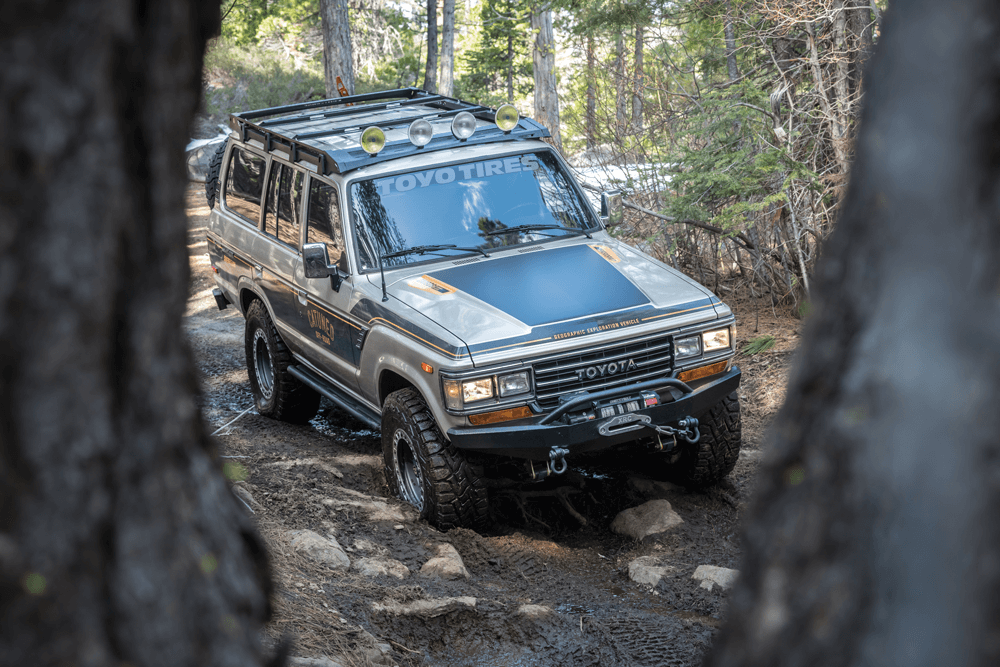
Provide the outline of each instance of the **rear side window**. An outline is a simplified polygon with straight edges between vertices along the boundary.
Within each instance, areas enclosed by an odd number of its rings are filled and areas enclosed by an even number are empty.
[[[304,184],[304,174],[288,166],[274,162],[268,181],[264,231],[290,247],[298,249],[301,227],[301,206]]]
[[[330,262],[337,265],[346,273],[348,268],[341,224],[339,198],[335,187],[317,180],[311,180],[308,212],[307,243],[323,243],[327,245]]]
[[[226,205],[232,210],[251,222],[256,226],[259,222],[266,164],[265,159],[236,147],[232,150],[226,185]]]

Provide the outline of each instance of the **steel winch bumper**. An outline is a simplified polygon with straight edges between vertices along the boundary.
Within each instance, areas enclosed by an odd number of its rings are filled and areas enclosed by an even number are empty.
[[[655,380],[589,394],[581,394],[546,415],[485,427],[465,427],[449,429],[447,434],[453,445],[461,449],[539,461],[550,460],[553,450],[565,450],[564,456],[600,450],[657,435],[656,430],[646,425],[671,426],[689,417],[703,414],[738,388],[741,376],[739,368],[734,366],[729,371],[694,388],[674,379]],[[574,416],[601,401],[612,401],[616,398],[632,396],[653,388],[673,387],[684,395],[673,400],[670,392],[660,391],[660,404],[614,416],[570,423]]]

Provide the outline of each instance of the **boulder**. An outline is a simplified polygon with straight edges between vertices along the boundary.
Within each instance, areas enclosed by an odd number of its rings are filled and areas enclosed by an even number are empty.
[[[646,556],[634,559],[629,563],[628,570],[630,579],[638,583],[656,587],[664,576],[676,571],[674,567],[661,565],[660,559],[654,556]]]
[[[402,603],[394,600],[387,600],[381,603],[371,603],[374,611],[390,614],[396,616],[410,616],[424,618],[432,618],[456,611],[475,610],[477,599],[473,597],[465,596],[461,597],[455,597],[419,600]]]
[[[429,560],[420,569],[420,575],[450,580],[464,578],[468,579],[470,575],[464,564],[461,556],[451,544],[444,543],[437,546],[437,555]]]
[[[337,570],[347,570],[350,566],[350,560],[336,539],[324,537],[310,530],[297,530],[289,532],[290,544],[295,550],[316,561]]]
[[[390,558],[380,557],[374,557],[370,558],[363,558],[357,559],[352,563],[351,568],[366,577],[389,576],[402,580],[408,577],[410,573],[409,569],[401,562]]]
[[[641,540],[650,535],[666,532],[683,523],[683,519],[674,511],[667,500],[660,499],[650,501],[639,506],[625,510],[619,513],[611,524],[611,530],[619,534],[631,537],[637,540]]]
[[[552,614],[553,610],[548,606],[532,604],[524,604],[518,608],[517,613],[521,616],[534,620],[546,617]]]
[[[711,592],[715,586],[719,586],[723,590],[729,590],[734,584],[739,574],[738,570],[708,565],[701,565],[696,568],[692,578],[701,582],[699,586]]]

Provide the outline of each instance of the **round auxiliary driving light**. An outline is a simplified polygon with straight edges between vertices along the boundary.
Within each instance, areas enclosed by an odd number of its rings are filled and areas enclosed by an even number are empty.
[[[504,104],[498,108],[495,117],[495,123],[503,132],[508,133],[517,126],[519,119],[519,113],[513,105],[509,104]]]
[[[408,137],[412,144],[418,147],[422,147],[426,145],[431,141],[433,134],[433,129],[430,123],[425,120],[419,119],[414,121],[409,125],[408,132]]]
[[[374,156],[385,147],[385,133],[378,127],[372,126],[365,129],[362,133],[360,142],[362,147],[369,155]]]
[[[461,141],[466,140],[472,136],[476,129],[476,119],[471,113],[464,111],[457,114],[453,120],[451,129],[454,136]]]

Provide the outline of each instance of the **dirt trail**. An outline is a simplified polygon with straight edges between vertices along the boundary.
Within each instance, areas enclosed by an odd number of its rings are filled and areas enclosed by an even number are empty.
[[[759,463],[762,430],[781,402],[790,356],[797,340],[795,321],[777,316],[738,322],[740,342],[765,332],[776,336],[779,344],[764,354],[739,360],[743,369],[744,453],[728,481],[702,494],[670,487],[652,493],[640,475],[604,466],[581,472],[582,492],[575,495],[572,503],[589,522],[585,529],[551,496],[531,500],[522,508],[512,501],[497,503],[497,523],[486,533],[460,529],[442,533],[416,518],[410,508],[387,496],[380,455],[380,437],[324,401],[317,419],[302,427],[267,420],[251,410],[217,435],[226,467],[270,547],[277,586],[274,620],[266,632],[268,644],[287,634],[294,639],[293,655],[332,658],[346,665],[698,665],[724,613],[725,594],[703,589],[690,575],[702,564],[736,568],[740,554],[738,523]],[[219,312],[211,295],[213,282],[204,239],[207,215],[203,186],[193,184],[187,193],[192,280],[185,325],[202,375],[202,411],[212,432],[252,406],[243,353],[243,318],[234,307]],[[410,571],[406,579],[333,570],[303,556],[289,545],[294,530],[310,530],[336,539],[356,566],[363,558],[398,560]],[[657,497],[666,498],[685,522],[674,530],[638,543],[611,533],[608,527],[618,511]],[[444,542],[455,546],[471,576],[453,581],[422,576],[419,570]],[[391,611],[416,600],[475,597],[475,606],[431,617],[397,616]],[[628,562],[653,554],[674,568],[655,588],[630,581]]]

